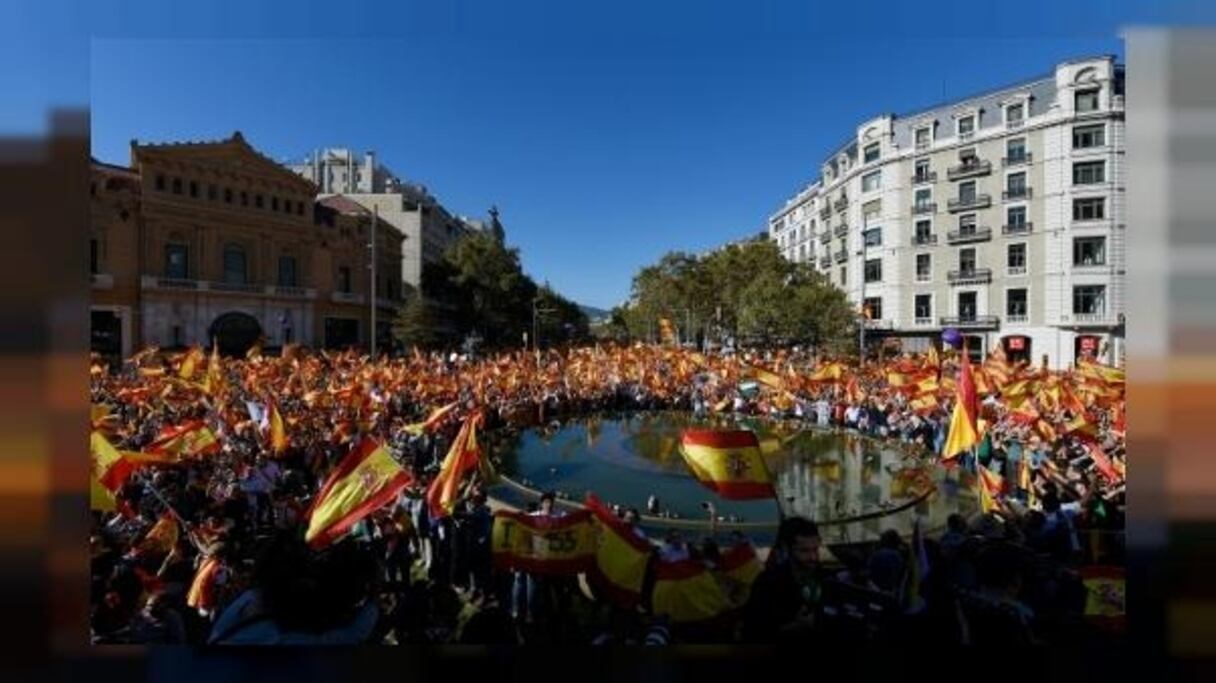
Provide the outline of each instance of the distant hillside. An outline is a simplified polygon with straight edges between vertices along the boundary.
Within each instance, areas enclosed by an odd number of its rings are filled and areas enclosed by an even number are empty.
[[[593,323],[599,320],[607,319],[611,315],[611,311],[590,306],[580,304],[579,308],[587,317],[589,322]]]

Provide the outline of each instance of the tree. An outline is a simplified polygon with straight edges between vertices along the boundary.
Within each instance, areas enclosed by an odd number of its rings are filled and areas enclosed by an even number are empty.
[[[424,299],[420,293],[415,293],[402,308],[393,322],[392,332],[394,337],[406,346],[417,346],[423,348],[431,348],[441,344],[444,340],[444,336],[437,324],[437,319],[433,306]]]

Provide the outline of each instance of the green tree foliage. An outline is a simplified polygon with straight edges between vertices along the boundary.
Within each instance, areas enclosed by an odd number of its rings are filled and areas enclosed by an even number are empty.
[[[549,345],[582,340],[588,336],[588,320],[579,308],[546,285],[541,287],[523,272],[518,250],[507,246],[490,231],[469,234],[451,245],[440,262],[424,265],[421,291],[412,293],[396,321],[393,333],[407,345],[454,348],[470,335],[479,338],[483,347],[500,348],[521,345],[525,331],[532,337],[533,303],[535,299],[537,309],[548,312],[538,318],[542,344]]]
[[[756,239],[726,247],[700,257],[681,252],[666,253],[656,264],[643,267],[634,278],[630,305],[614,309],[610,327],[614,335],[642,339],[658,339],[658,319],[666,318],[679,328],[684,341],[698,341],[706,335],[715,342],[727,336],[765,343],[808,343],[837,350],[850,349],[857,318],[845,295],[807,265],[791,263],[781,256],[775,244],[766,239]]]

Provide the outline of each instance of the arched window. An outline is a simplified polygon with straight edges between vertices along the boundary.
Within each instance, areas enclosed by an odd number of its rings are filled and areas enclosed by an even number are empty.
[[[247,282],[247,265],[245,249],[239,245],[230,243],[224,247],[223,256],[224,282],[232,284],[243,284]]]

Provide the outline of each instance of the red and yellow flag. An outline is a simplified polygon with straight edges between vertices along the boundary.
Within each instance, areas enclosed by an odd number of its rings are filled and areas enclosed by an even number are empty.
[[[977,485],[979,498],[982,512],[986,514],[999,509],[996,499],[1003,492],[1004,486],[1003,478],[982,464],[977,464],[978,470]]]
[[[434,429],[440,424],[445,417],[459,406],[459,402],[452,402],[434,410],[427,418],[424,422],[407,425],[403,429],[411,434],[417,436]]]
[[[604,506],[594,494],[588,493],[585,505],[595,517],[595,562],[589,574],[597,595],[603,595],[614,604],[623,607],[630,607],[640,602],[647,566],[653,550],[649,542],[635,533],[633,529]]]
[[[172,455],[180,458],[218,453],[221,448],[221,444],[213,432],[200,420],[193,420],[178,425],[165,428],[158,435],[155,441],[147,446],[145,450],[149,453]]]
[[[979,441],[979,431],[976,422],[978,418],[978,403],[976,390],[972,376],[971,367],[968,355],[964,347],[959,380],[956,389],[955,401],[946,441],[943,447],[942,455],[944,459],[951,459],[975,446]]]
[[[450,516],[459,493],[459,487],[465,476],[481,466],[483,455],[476,437],[476,429],[481,417],[480,413],[475,413],[466,418],[441,465],[440,470],[426,491],[426,499],[432,516],[439,517]]]
[[[825,364],[810,375],[807,379],[811,382],[836,382],[840,380],[844,372],[843,364],[833,361]]]
[[[667,615],[673,623],[685,623],[703,621],[715,618],[730,609],[731,605],[715,577],[702,562],[690,559],[672,562],[659,562],[655,571],[655,581],[651,597],[652,610],[654,615]]]
[[[561,516],[530,515],[501,509],[495,513],[491,537],[491,550],[494,563],[498,568],[542,575],[571,575],[590,570],[596,556],[596,541],[591,511],[583,510]]]
[[[181,379],[188,380],[192,379],[199,363],[204,359],[204,354],[201,348],[197,347],[192,347],[187,353],[180,365],[178,375]]]
[[[93,478],[110,493],[118,491],[129,476],[137,469],[137,465],[126,458],[111,444],[101,432],[93,431],[90,438],[90,444]]]
[[[744,430],[732,431],[698,430],[686,430],[682,437],[681,452],[690,468],[701,483],[724,498],[733,500],[773,498],[776,494],[756,436],[753,432]]]
[[[411,475],[396,462],[386,448],[368,437],[343,458],[327,479],[305,514],[307,525],[305,540],[312,548],[321,548],[341,537],[358,521],[389,502],[412,481]]]
[[[717,568],[729,602],[734,607],[741,607],[747,603],[752,585],[763,569],[754,547],[749,542],[742,542],[722,552]]]
[[[160,517],[156,523],[146,534],[138,546],[138,552],[145,553],[166,554],[170,552],[177,543],[179,536],[179,528],[178,523],[171,513],[165,512]]]
[[[269,428],[271,448],[273,453],[280,454],[286,450],[289,441],[283,419],[277,407],[277,403],[271,402],[269,418],[270,430]]]

